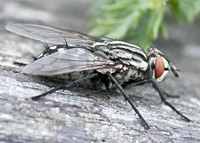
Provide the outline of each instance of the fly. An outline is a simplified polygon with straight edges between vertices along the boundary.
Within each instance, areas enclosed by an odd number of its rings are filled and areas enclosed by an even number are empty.
[[[82,72],[85,74],[81,74],[71,83],[59,86],[37,96],[32,97],[31,99],[36,100],[40,99],[40,98],[57,91],[61,89],[66,89],[78,84],[84,83],[88,80],[98,82],[98,85],[103,84],[108,89],[113,87],[119,89],[125,99],[132,107],[137,114],[141,122],[145,129],[149,129],[150,127],[140,113],[131,99],[122,87],[129,85],[135,86],[142,85],[146,83],[151,83],[160,96],[161,100],[184,119],[189,122],[191,120],[185,116],[166,100],[167,93],[163,91],[158,87],[157,83],[163,81],[167,73],[171,70],[175,77],[179,77],[176,67],[166,58],[162,52],[155,48],[150,48],[146,54],[139,46],[121,41],[113,40],[108,40],[108,41],[92,37],[78,32],[52,27],[30,24],[13,23],[6,26],[7,30],[26,37],[45,42],[44,45],[46,49],[43,53],[36,57],[34,57],[34,61],[23,68],[22,72],[26,74],[42,76],[64,76],[77,74]],[[45,43],[54,44],[54,46],[50,46]]]

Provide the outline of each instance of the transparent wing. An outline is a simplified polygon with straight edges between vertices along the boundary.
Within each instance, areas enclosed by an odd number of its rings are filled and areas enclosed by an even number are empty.
[[[23,68],[22,72],[28,74],[35,75],[50,76],[64,74],[75,72],[79,72],[83,71],[94,70],[109,68],[112,68],[115,64],[114,62],[97,55],[85,49],[81,48],[75,48],[66,50],[62,51],[59,51],[48,56],[39,59],[28,65]]]
[[[45,26],[39,25],[29,24],[15,23],[11,23],[6,26],[6,30],[13,32],[22,36],[28,37],[29,38],[54,44],[65,44],[67,40],[68,45],[69,44],[84,44],[88,45],[98,41],[104,41],[84,34],[73,31],[63,29],[52,27]]]

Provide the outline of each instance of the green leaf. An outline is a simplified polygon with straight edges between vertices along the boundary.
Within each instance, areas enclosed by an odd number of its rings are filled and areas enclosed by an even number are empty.
[[[163,5],[163,1],[161,0],[150,0],[149,4],[149,8],[153,9],[157,9],[161,7]]]
[[[112,31],[105,35],[108,37],[111,37],[115,39],[121,39],[125,36],[128,31],[130,27],[135,27],[137,22],[137,18],[139,17],[139,13],[135,12],[132,13],[132,14],[127,17],[126,17],[123,19],[122,19],[120,24],[118,25],[120,26],[116,26],[113,31]]]
[[[169,5],[172,11],[172,13],[178,21],[179,22],[185,20],[188,22],[192,22],[197,15],[198,13],[199,15],[200,9],[200,0],[169,0]]]
[[[93,28],[89,33],[89,35],[91,35],[97,37],[102,37],[106,35],[107,31],[108,31],[111,29],[108,27],[97,26]]]
[[[162,22],[160,26],[160,29],[159,30],[164,38],[168,38],[168,34],[167,29],[165,23]]]
[[[92,16],[92,21],[93,27],[89,34],[94,36],[103,37],[108,37],[116,39],[121,39],[133,43],[140,45],[144,49],[148,48],[151,43],[157,38],[160,33],[166,38],[168,36],[164,19],[165,13],[167,9],[172,13],[179,23],[184,20],[188,22],[192,22],[196,16],[200,13],[200,0],[167,0],[165,5],[163,0],[94,0],[97,1],[93,4]]]

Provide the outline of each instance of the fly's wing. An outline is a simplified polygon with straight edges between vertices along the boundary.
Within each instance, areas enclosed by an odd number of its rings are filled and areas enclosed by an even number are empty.
[[[43,57],[24,67],[22,71],[24,73],[34,75],[51,76],[76,72],[86,71],[90,70],[94,70],[110,68],[114,67],[115,63],[114,62],[110,60],[97,55],[85,49],[81,48],[74,48],[72,49],[65,50],[63,51],[59,51],[48,56]]]
[[[78,44],[85,45],[89,45],[94,43],[95,42],[100,41],[104,41],[84,34],[73,31],[51,27],[39,25],[29,24],[15,23],[11,23],[6,26],[6,30],[13,32],[22,36],[28,37],[29,38],[54,44],[66,44],[66,42],[69,44],[77,45]]]

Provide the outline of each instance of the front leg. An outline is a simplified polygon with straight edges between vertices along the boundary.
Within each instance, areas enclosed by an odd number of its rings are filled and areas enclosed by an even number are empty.
[[[176,98],[180,96],[171,95],[165,92],[159,88],[155,80],[151,79],[144,79],[140,81],[134,83],[134,86],[137,86],[142,85],[146,83],[152,83],[152,84],[154,88],[159,94],[160,97],[163,102],[167,105],[174,111],[178,114],[185,120],[189,122],[191,120],[185,116],[172,105],[166,100],[165,95],[168,97],[170,96],[171,97],[176,97]]]
[[[152,79],[143,79],[143,80],[135,82],[133,85],[135,86],[139,86],[144,84],[152,82]],[[168,93],[161,89],[159,89],[163,91],[162,92],[166,97],[173,98],[178,98],[181,96],[177,95],[173,95]],[[153,86],[155,90],[158,90],[154,87],[156,86]]]
[[[170,98],[180,98],[180,96],[178,95],[173,95],[169,93],[165,92],[167,91],[162,90],[163,94],[167,97]]]
[[[159,88],[155,80],[152,79],[151,82],[153,86],[159,94],[160,97],[163,102],[167,105],[174,111],[182,117],[185,121],[190,122],[191,120],[185,116],[173,106],[167,101],[162,90]]]

